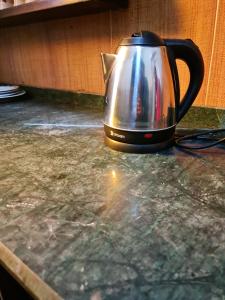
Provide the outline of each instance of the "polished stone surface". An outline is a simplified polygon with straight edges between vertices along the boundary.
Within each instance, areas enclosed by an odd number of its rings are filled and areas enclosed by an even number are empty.
[[[173,148],[157,154],[136,155],[116,152],[106,147],[103,142],[102,112],[96,109],[85,108],[78,105],[71,106],[41,99],[4,104],[0,106],[0,240],[65,299],[87,299],[96,300],[103,299],[138,300],[153,299],[211,300],[224,299],[225,293],[225,146],[192,153]],[[185,120],[185,126],[194,127],[194,122]]]

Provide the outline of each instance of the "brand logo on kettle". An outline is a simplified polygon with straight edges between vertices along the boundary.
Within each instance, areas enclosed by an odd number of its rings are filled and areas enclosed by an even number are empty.
[[[125,136],[120,134],[118,134],[114,132],[111,130],[110,133],[111,136],[113,136],[123,139],[125,139]]]

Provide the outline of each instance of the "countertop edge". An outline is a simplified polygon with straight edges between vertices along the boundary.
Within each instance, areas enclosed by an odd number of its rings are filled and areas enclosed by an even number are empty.
[[[62,300],[62,298],[52,289],[43,281],[27,266],[14,254],[2,243],[0,241],[0,262],[6,269],[24,288],[26,290],[36,299],[47,300]]]

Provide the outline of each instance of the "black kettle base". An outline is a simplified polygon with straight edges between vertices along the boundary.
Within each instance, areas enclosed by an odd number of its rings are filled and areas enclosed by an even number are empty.
[[[174,145],[174,138],[172,138],[169,140],[163,142],[151,144],[143,144],[145,145],[123,143],[118,141],[113,140],[106,136],[105,137],[105,144],[111,148],[111,149],[123,152],[130,153],[152,153],[160,151],[170,147]]]

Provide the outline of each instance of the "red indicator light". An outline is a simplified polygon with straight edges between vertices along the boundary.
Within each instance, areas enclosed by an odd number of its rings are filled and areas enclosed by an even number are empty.
[[[145,135],[144,133],[144,138],[149,139],[151,139],[153,136],[154,135],[150,133],[146,133]]]

